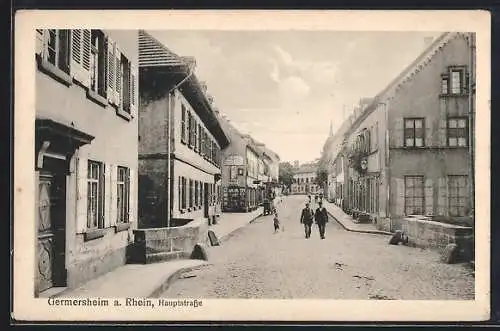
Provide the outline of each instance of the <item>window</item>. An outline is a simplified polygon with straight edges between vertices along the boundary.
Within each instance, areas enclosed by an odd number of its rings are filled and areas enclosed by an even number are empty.
[[[449,93],[448,87],[448,83],[449,79],[448,75],[442,75],[441,78],[441,94],[443,94],[445,95]]]
[[[468,192],[467,191],[467,184],[468,177],[460,175],[449,175],[448,178],[448,207],[450,216],[467,216],[468,212],[467,201]]]
[[[120,99],[122,102],[122,109],[126,112],[130,114],[131,110],[131,98],[130,89],[131,83],[130,85],[131,73],[131,64],[129,60],[121,53],[120,65],[121,75],[121,86],[122,86]]]
[[[205,144],[206,134],[203,128],[204,127],[201,127],[200,142],[200,151],[202,156],[205,156]]]
[[[186,191],[186,178],[184,177],[180,177],[180,197],[179,201],[180,209],[186,209],[187,194]]]
[[[193,180],[191,179],[189,179],[189,207],[191,208],[193,207],[194,199],[194,187]]]
[[[181,142],[185,144],[186,142],[186,109],[184,105],[182,103],[181,108]]]
[[[195,181],[194,184],[194,205],[197,206],[198,206],[199,201],[198,200],[199,195],[198,186],[198,181]]]
[[[420,147],[424,146],[424,118],[416,118],[414,119],[404,119],[404,145],[407,147]]]
[[[68,75],[70,72],[70,30],[58,29],[50,29],[41,31],[44,37],[43,50],[42,52],[44,60],[45,60]]]
[[[462,80],[462,71],[454,70],[452,70],[451,73],[451,94],[460,94],[461,92],[461,88],[463,83]]]
[[[117,223],[125,223],[129,221],[129,204],[130,188],[129,173],[129,169],[125,167],[118,167],[117,172],[118,170],[117,177]]]
[[[105,47],[105,40],[103,32],[100,30],[91,30],[91,46],[90,69],[90,86],[91,90],[97,93],[102,97],[106,97],[106,70],[105,66],[106,62],[105,56],[106,52]]]
[[[88,161],[87,194],[87,228],[91,229],[104,228],[104,171],[102,162]]]
[[[405,176],[405,215],[411,215],[413,214],[420,215],[424,214],[424,176]]]
[[[468,125],[466,117],[457,117],[453,118],[448,118],[448,124],[447,134],[448,146],[455,147],[466,147],[468,144]]]

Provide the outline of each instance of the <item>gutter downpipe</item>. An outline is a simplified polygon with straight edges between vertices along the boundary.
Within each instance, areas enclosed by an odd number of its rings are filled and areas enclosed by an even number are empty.
[[[168,189],[167,208],[167,227],[170,228],[171,218],[171,208],[170,204],[172,191],[172,175],[171,175],[173,167],[171,163],[171,144],[172,128],[171,124],[174,113],[173,109],[175,105],[174,102],[175,90],[191,77],[193,75],[195,67],[195,63],[193,61],[193,65],[188,67],[189,72],[187,76],[172,88],[168,91],[169,101],[168,131],[167,144],[168,153],[167,154],[168,174],[167,180],[168,184],[167,191]],[[172,251],[174,245],[170,245]]]

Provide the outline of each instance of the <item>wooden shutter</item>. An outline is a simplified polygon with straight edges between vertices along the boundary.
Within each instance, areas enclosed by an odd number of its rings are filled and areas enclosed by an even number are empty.
[[[121,105],[122,80],[121,59],[121,52],[118,46],[116,44],[115,47],[115,103],[119,108]]]
[[[71,32],[71,72],[73,76],[76,80],[81,80],[82,72],[83,68],[82,67],[82,49],[83,45],[82,36],[82,29],[72,29]]]
[[[445,216],[447,216],[447,210],[448,200],[447,202],[448,196],[447,177],[440,177],[438,181],[438,215]]]
[[[104,189],[104,197],[103,201],[104,205],[104,211],[103,215],[104,219],[104,228],[108,228],[112,225],[111,214],[112,201],[111,200],[111,192],[113,191],[113,187],[111,182],[111,178],[113,169],[112,165],[107,165],[103,164],[104,180],[103,191]]]
[[[394,126],[393,131],[391,137],[391,146],[394,147],[403,147],[404,145],[404,119],[402,118],[396,118],[394,122]]]
[[[432,122],[431,118],[426,118],[428,119],[424,120],[425,129],[424,134],[424,146],[426,146],[430,147],[434,145],[432,134]]]
[[[403,216],[405,213],[405,185],[404,178],[395,178],[396,185],[395,204],[394,203],[395,209],[395,214],[397,214],[392,216],[398,217]]]
[[[115,47],[114,42],[109,36],[106,43],[107,61],[107,97],[109,102],[115,104],[115,70],[116,72],[115,63]]]
[[[109,210],[110,226],[112,226],[116,225],[117,221],[117,175],[118,169],[116,165],[112,164],[109,166],[110,170],[110,183],[109,190],[110,192],[109,196],[110,206]]]
[[[138,103],[138,80],[137,82],[138,73],[137,66],[133,64],[131,64],[130,71],[130,103],[131,117],[135,117],[137,113]]]
[[[106,203],[105,205],[106,199],[106,193],[109,188],[107,187],[105,177],[106,169],[108,168],[105,163],[101,163],[102,169],[102,170],[99,175],[99,182],[101,186],[100,185],[99,198],[100,211],[99,220],[99,227],[101,227],[105,228],[106,226]]]
[[[81,82],[87,87],[91,86],[90,85],[90,73],[91,67],[90,69],[91,46],[91,30],[85,28],[82,32],[82,44],[83,42],[82,49],[82,78]]]
[[[46,46],[44,34],[45,30],[43,29],[36,29],[36,50],[36,54],[42,57],[43,57],[44,53],[44,49]]]
[[[433,215],[434,213],[433,206],[434,208],[433,184],[433,180],[428,178],[426,179],[425,180],[424,194],[425,204],[425,215]]]
[[[180,175],[178,178],[178,209],[181,210],[182,193],[182,178]]]
[[[129,172],[129,179],[128,177],[129,185],[129,216],[128,220],[130,223],[138,221],[137,220],[137,191],[138,187],[136,178],[137,178],[136,174],[136,170],[130,167]]]
[[[81,155],[76,159],[77,165],[77,169],[76,173],[77,181],[76,208],[76,233],[85,233],[87,226],[87,182],[88,164],[88,160],[85,156]]]

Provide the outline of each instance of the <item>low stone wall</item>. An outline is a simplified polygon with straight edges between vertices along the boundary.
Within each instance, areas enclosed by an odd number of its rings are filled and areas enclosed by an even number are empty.
[[[472,260],[474,257],[474,243],[473,228],[433,221],[425,218],[411,217],[404,217],[406,218],[392,220],[392,231],[402,230],[408,237],[408,244],[415,247],[428,248],[443,251],[448,244],[452,243],[457,244],[459,249],[461,258],[465,260]]]
[[[193,220],[182,226],[160,228],[140,229],[134,231],[134,243],[128,253],[128,263],[149,263],[176,259],[189,258],[195,245],[198,243],[208,245],[208,221],[204,218]]]

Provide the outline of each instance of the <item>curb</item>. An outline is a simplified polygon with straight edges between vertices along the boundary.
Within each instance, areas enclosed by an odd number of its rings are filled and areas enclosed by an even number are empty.
[[[221,246],[225,240],[226,241],[239,230],[248,225],[249,224],[253,223],[256,220],[263,215],[262,211],[261,213],[257,215],[253,218],[248,221],[248,223],[244,223],[243,226],[236,228],[235,229],[219,238],[218,239],[218,240]]]
[[[342,226],[344,230],[351,232],[362,233],[370,234],[389,235],[393,235],[392,233],[383,231],[375,230],[358,230],[350,228],[345,225],[336,218],[331,212],[327,211],[327,212],[336,222]]]
[[[146,296],[146,297],[151,298],[157,298],[169,288],[171,284],[178,280],[180,275],[185,272],[187,272],[199,269],[209,265],[211,264],[207,262],[208,263],[204,263],[197,266],[185,267],[180,268],[168,276],[167,277],[159,286]]]

